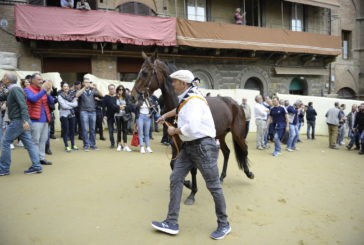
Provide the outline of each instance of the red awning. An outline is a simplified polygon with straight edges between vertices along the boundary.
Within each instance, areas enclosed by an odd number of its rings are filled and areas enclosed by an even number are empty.
[[[176,18],[165,18],[142,16],[92,10],[89,11],[54,7],[44,7],[25,5],[15,5],[16,36],[29,39],[60,41],[76,41],[126,43],[124,44],[145,45],[172,46],[176,45]]]

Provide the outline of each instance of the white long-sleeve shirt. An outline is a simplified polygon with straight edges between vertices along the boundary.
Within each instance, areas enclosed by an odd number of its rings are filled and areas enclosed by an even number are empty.
[[[178,127],[181,131],[182,135],[180,136],[183,141],[190,141],[208,136],[214,138],[216,137],[216,131],[215,126],[211,112],[210,108],[205,101],[206,101],[201,95],[194,93],[190,96],[198,96],[201,98],[193,98],[186,102],[180,110],[178,114]],[[184,95],[185,93],[181,94]]]
[[[267,120],[268,110],[264,105],[257,103],[256,103],[254,107],[255,118],[258,119]]]

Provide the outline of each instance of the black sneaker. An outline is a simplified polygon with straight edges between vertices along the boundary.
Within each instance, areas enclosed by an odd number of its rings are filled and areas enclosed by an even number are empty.
[[[24,174],[38,174],[42,173],[42,169],[40,168],[36,168],[30,167],[29,169],[24,171]]]
[[[219,225],[217,229],[218,230],[216,230],[212,233],[211,233],[210,237],[216,240],[218,240],[222,239],[231,232],[231,227],[229,224],[225,226],[221,226]]]
[[[10,174],[10,172],[8,171],[0,171],[0,176],[5,176]]]
[[[45,160],[40,160],[40,164],[45,165],[52,165],[52,162],[48,161],[44,159]]]
[[[153,228],[154,228],[165,233],[169,234],[174,235],[178,234],[179,230],[178,224],[172,224],[166,221],[160,222],[153,221],[151,224]]]

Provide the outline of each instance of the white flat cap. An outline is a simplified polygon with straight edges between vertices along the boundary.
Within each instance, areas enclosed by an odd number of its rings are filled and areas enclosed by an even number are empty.
[[[193,79],[194,81],[194,76],[191,71],[187,70],[178,70],[170,75],[171,78],[174,79],[180,80],[187,83],[192,83]]]

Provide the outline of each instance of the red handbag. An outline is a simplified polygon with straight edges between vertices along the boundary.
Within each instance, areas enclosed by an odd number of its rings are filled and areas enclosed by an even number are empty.
[[[138,133],[136,132],[134,132],[132,137],[131,144],[131,145],[136,147],[139,146],[139,140]]]

